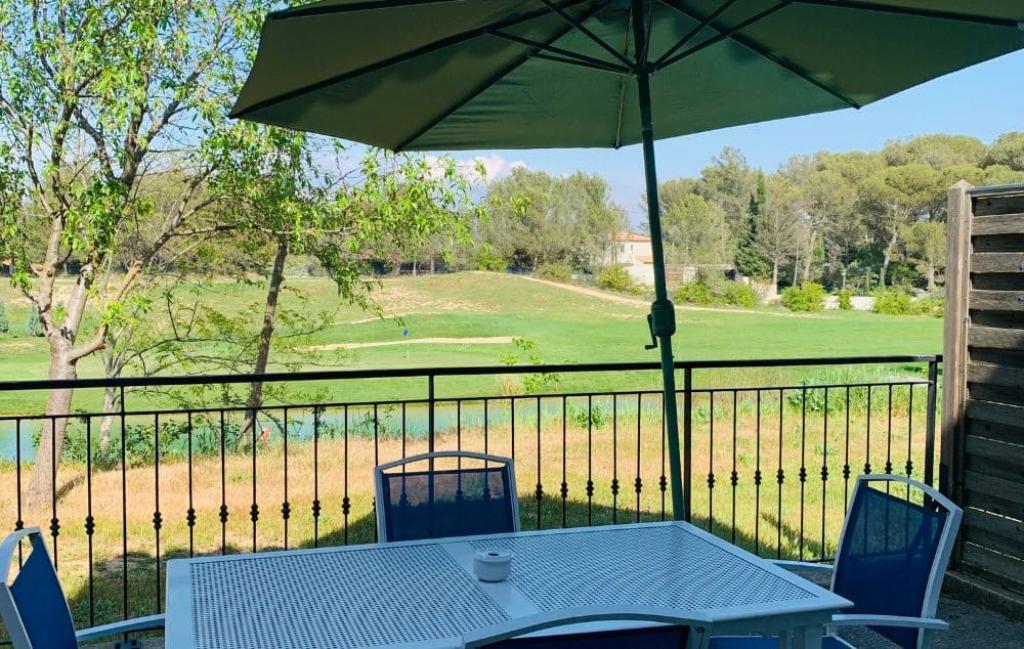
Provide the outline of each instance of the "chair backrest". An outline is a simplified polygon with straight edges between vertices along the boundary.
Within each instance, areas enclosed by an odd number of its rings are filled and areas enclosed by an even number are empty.
[[[841,536],[833,576],[832,590],[855,604],[843,613],[927,617],[934,617],[944,576],[962,516],[962,510],[934,489],[920,482],[904,477],[888,475],[865,475],[858,479]],[[923,645],[925,631],[912,628],[870,627],[904,649],[915,649]]]
[[[519,514],[513,461],[509,458],[470,452],[443,451],[414,456],[375,467],[376,508],[379,539],[383,542],[401,541],[519,531]]]
[[[0,545],[0,616],[16,649],[74,649],[78,648],[72,617],[52,563],[38,528],[29,528],[9,534]],[[14,562],[14,555],[22,540],[28,537],[31,551],[12,582],[8,586],[8,573]]]
[[[699,649],[705,645],[704,640],[710,636],[709,621],[705,617],[683,615],[678,610],[644,607],[582,607],[541,613],[500,623],[463,634],[463,649],[490,649],[527,647],[531,649],[619,649],[623,647],[642,647],[646,649]],[[577,629],[523,637],[528,634],[588,623],[606,623],[594,628]],[[606,622],[632,622],[637,621],[658,623],[654,625],[617,629],[610,627]]]

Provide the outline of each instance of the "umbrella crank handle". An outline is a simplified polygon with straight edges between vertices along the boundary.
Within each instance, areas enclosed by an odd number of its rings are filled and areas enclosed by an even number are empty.
[[[651,343],[644,346],[645,350],[650,350],[658,348],[658,341],[655,332],[654,318],[652,312],[647,315],[647,320],[651,337]]]

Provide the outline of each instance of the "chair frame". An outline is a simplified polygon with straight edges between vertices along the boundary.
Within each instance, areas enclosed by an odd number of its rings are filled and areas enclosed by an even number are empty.
[[[380,542],[392,542],[387,537],[385,518],[385,506],[383,492],[383,482],[385,471],[422,461],[430,461],[432,470],[433,460],[441,458],[458,458],[472,459],[507,465],[509,474],[509,486],[512,509],[513,527],[512,533],[521,531],[520,517],[514,460],[508,457],[469,451],[435,451],[437,452],[419,454],[379,465],[374,468],[375,508],[378,537]]]
[[[629,606],[586,606],[539,613],[502,622],[465,633],[462,637],[462,649],[478,649],[491,644],[537,632],[571,625],[618,621],[631,621],[664,625],[688,626],[690,630],[690,640],[696,640],[696,649],[705,649],[710,637],[711,619],[705,616],[681,614],[679,610],[668,608]],[[601,633],[606,628],[581,633]]]
[[[10,636],[14,649],[43,649],[34,646],[29,638],[19,611],[8,584],[8,579],[15,552],[23,540],[28,539],[31,544],[33,553],[41,552],[50,559],[39,527],[20,529],[8,535],[0,544],[0,616]],[[109,624],[97,626],[75,632],[76,643],[80,643],[135,631],[164,629],[164,615],[160,614],[134,618]],[[68,606],[66,596],[63,603]],[[70,607],[67,614],[71,618]]]
[[[858,478],[850,501],[851,506],[855,503],[861,489],[870,488],[867,483],[880,482],[903,484],[919,490],[928,498],[938,503],[948,512],[928,579],[919,617],[858,614],[836,614],[829,626],[829,635],[834,635],[834,628],[849,626],[882,626],[916,628],[922,631],[918,636],[917,649],[929,649],[934,642],[935,632],[948,630],[948,623],[935,618],[943,579],[953,550],[963,514],[961,508],[937,490],[919,481],[907,477],[887,474],[866,474]],[[814,563],[795,561],[774,561],[776,565],[788,569],[806,570],[821,573],[828,572],[832,574],[830,589],[835,587],[835,569],[842,559],[841,551],[833,564]],[[846,515],[837,548],[842,549],[851,519]]]

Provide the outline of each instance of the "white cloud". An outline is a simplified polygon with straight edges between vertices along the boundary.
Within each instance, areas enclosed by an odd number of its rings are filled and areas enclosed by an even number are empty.
[[[456,163],[460,173],[473,184],[479,184],[492,181],[507,175],[515,168],[527,168],[526,162],[519,160],[508,160],[497,154],[486,155],[465,159],[456,159]],[[438,156],[428,155],[427,162],[430,167],[439,177],[444,171],[446,164],[445,160]],[[479,172],[483,169],[483,175]]]

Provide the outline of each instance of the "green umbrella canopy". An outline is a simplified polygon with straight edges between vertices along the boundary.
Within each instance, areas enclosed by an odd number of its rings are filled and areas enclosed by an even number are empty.
[[[681,467],[672,340],[676,316],[666,286],[653,139],[867,104],[933,78],[1024,47],[1024,0],[539,0],[326,0],[272,14],[266,21],[255,66],[231,114],[267,124],[331,135],[394,150],[442,150],[515,148],[612,147],[643,142],[656,300],[648,319],[654,345],[660,348],[674,517],[688,513],[689,465]]]
[[[327,134],[395,150],[442,150],[508,148],[616,147],[641,141],[637,88],[630,71],[636,57],[629,0],[328,0],[271,14],[264,26],[259,55],[232,114],[264,123]],[[1019,0],[790,0],[645,0],[650,28],[648,53],[655,132],[661,138],[841,108],[859,107],[951,71],[1024,47],[1024,3]]]

